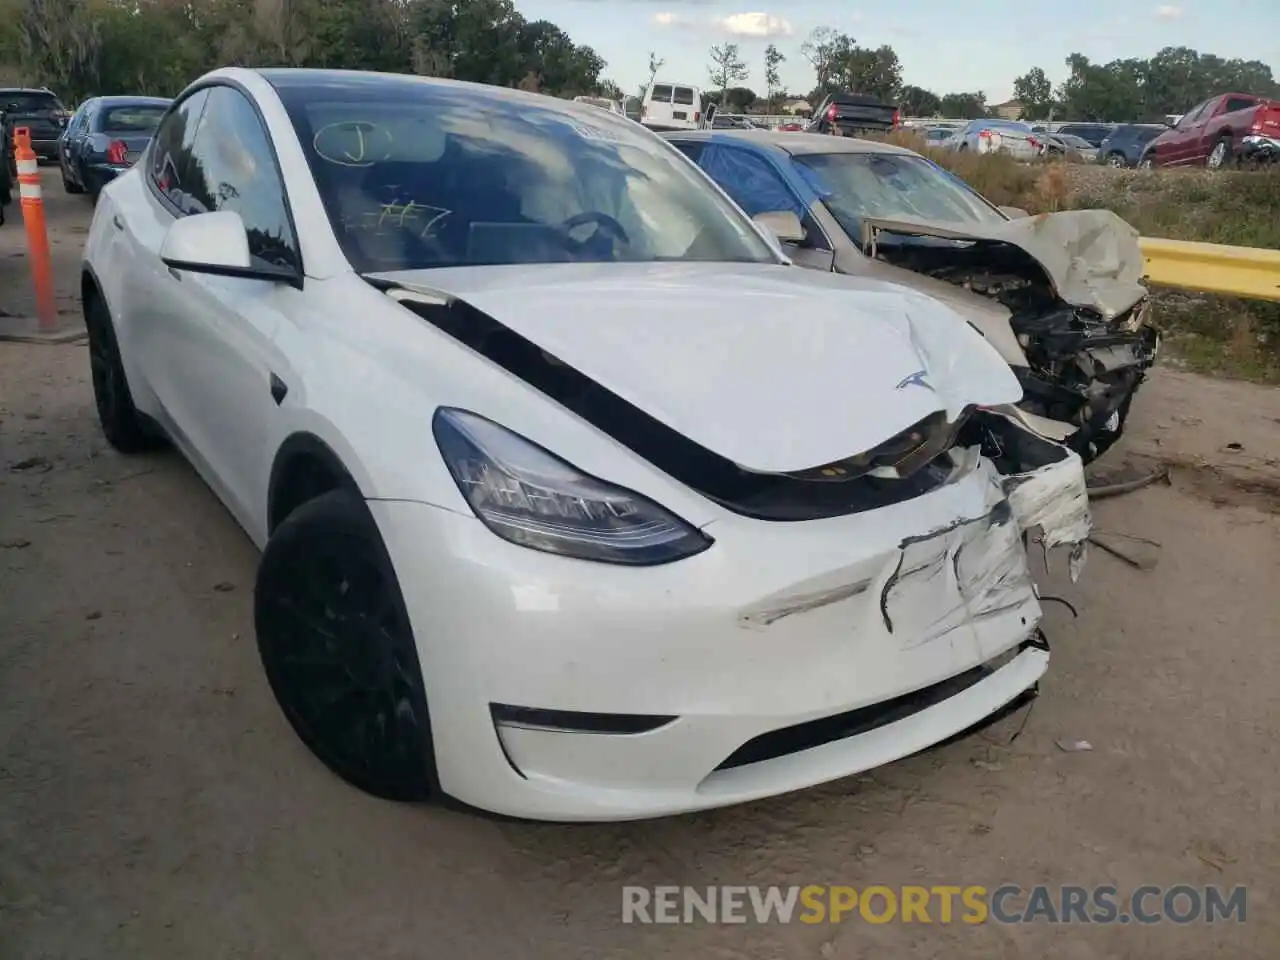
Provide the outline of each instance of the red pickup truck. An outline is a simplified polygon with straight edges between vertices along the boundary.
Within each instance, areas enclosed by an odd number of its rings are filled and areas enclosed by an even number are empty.
[[[1280,103],[1245,94],[1228,93],[1216,96],[1194,107],[1181,117],[1177,125],[1149,142],[1141,158],[1139,168],[1199,164],[1215,169],[1246,159],[1256,160],[1273,159],[1280,150]]]

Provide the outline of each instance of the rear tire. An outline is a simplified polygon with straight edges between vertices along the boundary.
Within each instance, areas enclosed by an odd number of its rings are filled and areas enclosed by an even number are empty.
[[[430,723],[417,649],[398,581],[376,524],[361,497],[347,490],[335,490],[307,502],[290,514],[271,536],[261,559],[255,590],[255,622],[259,652],[273,694],[296,734],[318,759],[342,780],[375,797],[400,802],[425,801],[437,793]]]
[[[62,169],[62,182],[66,193],[74,195],[83,194],[84,188],[70,179],[67,171],[64,166]]]
[[[163,440],[153,426],[135,407],[127,381],[110,313],[101,296],[93,296],[85,306],[85,318],[88,335],[92,382],[98,416],[105,437],[112,447],[122,454],[141,453],[163,445]]]
[[[1232,156],[1230,137],[1222,137],[1216,143],[1206,159],[1206,166],[1210,169],[1217,170],[1229,166]]]

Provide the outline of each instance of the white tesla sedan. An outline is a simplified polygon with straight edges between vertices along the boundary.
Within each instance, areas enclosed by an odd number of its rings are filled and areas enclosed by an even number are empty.
[[[1002,358],[945,305],[893,285],[832,275],[822,282],[790,265],[775,241],[669,145],[641,127],[591,107],[503,89],[419,78],[340,72],[224,69],[200,79],[177,98],[138,165],[103,190],[86,248],[82,288],[97,406],[107,440],[124,453],[172,440],[263,551],[254,600],[258,642],[270,686],[299,737],[338,775],[379,797],[412,800],[435,797],[506,815],[567,821],[639,818],[724,805],[817,784],[905,756],[967,729],[1032,693],[1049,660],[1022,538],[1036,524],[1053,540],[1080,541],[1088,519],[1079,459],[1004,415],[1021,392]]]

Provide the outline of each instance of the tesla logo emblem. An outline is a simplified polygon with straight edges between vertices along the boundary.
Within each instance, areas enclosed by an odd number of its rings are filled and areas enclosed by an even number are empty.
[[[918,386],[926,389],[932,392],[936,392],[926,378],[927,371],[921,370],[910,375],[902,380],[897,384],[895,389],[902,390],[909,386]]]

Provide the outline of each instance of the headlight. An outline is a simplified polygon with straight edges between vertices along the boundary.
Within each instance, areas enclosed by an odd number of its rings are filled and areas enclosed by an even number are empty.
[[[681,559],[706,550],[713,541],[684,521],[640,495],[589,476],[530,441],[474,413],[452,408],[439,408],[433,418],[433,431],[445,463],[476,516],[495,534],[517,545],[579,559],[626,565],[657,565]]]

